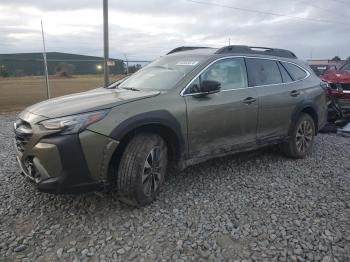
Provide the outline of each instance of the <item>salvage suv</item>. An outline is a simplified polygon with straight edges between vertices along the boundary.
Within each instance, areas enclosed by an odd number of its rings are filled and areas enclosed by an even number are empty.
[[[213,158],[237,152],[246,151],[273,144],[280,144],[284,153],[293,158],[303,158],[312,151],[315,136],[326,120],[326,109],[325,93],[319,79],[308,66],[288,50],[242,46],[227,46],[219,49],[199,47],[179,47],[153,62],[128,78],[112,84],[107,87],[48,100],[29,107],[19,114],[19,118],[14,124],[17,159],[23,174],[36,183],[39,191],[53,193],[70,193],[115,188],[123,201],[140,206],[152,202],[158,194],[166,173],[181,170],[188,166]]]
[[[342,117],[347,119],[350,118],[350,61],[342,66],[339,70],[335,69],[329,69],[325,71],[325,73],[320,77],[329,84],[330,88],[328,95],[334,97],[334,104],[335,102],[341,111]],[[333,110],[330,110],[330,118],[334,118]]]

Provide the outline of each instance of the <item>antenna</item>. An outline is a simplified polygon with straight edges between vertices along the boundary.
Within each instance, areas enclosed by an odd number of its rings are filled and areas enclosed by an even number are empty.
[[[50,93],[50,88],[49,83],[48,70],[47,63],[46,50],[44,34],[43,23],[42,19],[41,21],[42,38],[43,44],[43,55],[44,65],[45,73],[45,77],[47,92],[47,97],[49,100],[51,96]]]

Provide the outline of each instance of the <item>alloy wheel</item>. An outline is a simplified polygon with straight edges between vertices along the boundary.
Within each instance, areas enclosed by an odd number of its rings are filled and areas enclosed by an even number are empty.
[[[309,149],[312,144],[313,136],[313,129],[311,124],[310,121],[306,120],[305,120],[301,122],[297,130],[296,135],[296,146],[299,152],[304,153]]]
[[[145,161],[144,166],[142,177],[142,181],[143,189],[144,194],[148,196],[152,195],[158,189],[160,182],[161,175],[160,172],[160,156],[161,156],[159,147],[156,147],[152,148],[147,157]]]

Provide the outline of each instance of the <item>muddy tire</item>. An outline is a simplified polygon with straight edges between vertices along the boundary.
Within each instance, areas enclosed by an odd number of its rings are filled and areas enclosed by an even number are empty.
[[[165,141],[157,134],[137,134],[129,143],[126,147],[121,159],[118,170],[117,179],[117,189],[122,201],[132,205],[143,206],[148,204],[155,200],[163,183],[167,167],[167,147]]]
[[[290,140],[282,145],[282,151],[288,156],[292,158],[305,158],[309,154],[310,154],[313,148],[315,133],[315,125],[314,121],[310,115],[303,113],[293,127]]]

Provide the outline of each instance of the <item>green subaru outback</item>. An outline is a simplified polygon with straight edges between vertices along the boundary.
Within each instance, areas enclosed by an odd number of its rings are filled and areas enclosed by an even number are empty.
[[[303,158],[312,151],[315,136],[324,123],[326,116],[325,91],[320,80],[307,65],[288,50],[242,46],[227,46],[219,49],[199,47],[180,47],[159,58],[128,78],[112,84],[107,87],[48,100],[29,107],[19,114],[19,118],[14,124],[17,159],[23,174],[37,184],[38,190],[51,193],[70,193],[115,188],[123,201],[136,205],[144,205],[153,201],[158,194],[165,176],[171,170],[181,170],[188,166],[213,158],[237,152],[246,151],[273,144],[280,144],[283,152],[292,158]]]

